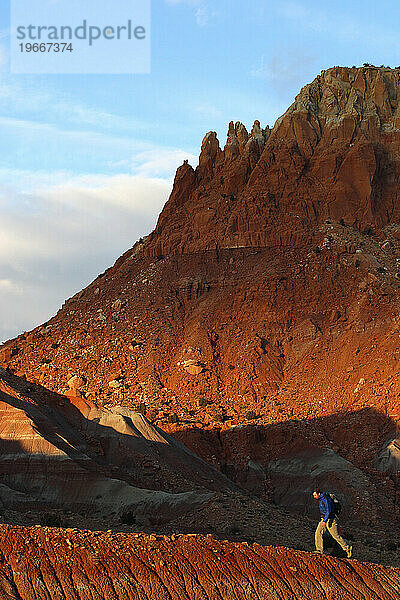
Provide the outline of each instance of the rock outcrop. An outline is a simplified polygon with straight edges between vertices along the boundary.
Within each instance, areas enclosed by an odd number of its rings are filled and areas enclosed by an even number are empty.
[[[321,73],[312,83],[303,88],[290,108],[276,123],[272,130],[261,128],[257,120],[250,135],[241,123],[230,123],[225,147],[221,152],[215,132],[208,133],[203,141],[199,164],[183,189],[178,178],[173,192],[160,217],[157,227],[146,244],[145,254],[153,256],[188,253],[217,248],[299,246],[310,241],[315,226],[330,218],[358,228],[376,227],[379,231],[391,222],[399,222],[399,194],[397,182],[400,174],[400,69],[348,68],[335,67]]]
[[[396,600],[400,586],[400,570],[391,568],[385,568],[377,565],[317,556],[287,549],[218,541],[210,536],[154,536],[136,535],[35,528],[28,529],[0,526],[0,593],[2,598],[25,600],[44,598],[76,600],[91,600],[98,597],[104,600],[198,600],[240,600],[273,598],[277,600],[357,600],[364,598],[379,600]]]

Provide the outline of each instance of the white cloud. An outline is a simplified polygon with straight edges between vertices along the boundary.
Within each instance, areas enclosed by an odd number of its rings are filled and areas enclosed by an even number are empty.
[[[25,192],[14,191],[14,205],[13,210],[2,211],[2,220],[0,224],[0,255],[3,265],[19,270],[25,270],[25,264],[33,261],[46,260],[50,256],[64,261],[73,260],[79,255],[84,263],[85,254],[96,252],[96,246],[90,247],[89,238],[97,240],[97,247],[102,246],[102,251],[109,245],[111,261],[116,252],[111,249],[128,247],[133,244],[136,238],[148,232],[154,224],[156,217],[167,199],[171,184],[170,180],[123,174],[114,176],[100,175],[83,175],[61,179],[55,184],[49,185],[50,174],[44,176],[43,186],[39,184],[40,177],[34,178],[37,187]],[[27,174],[21,173],[22,180]],[[101,240],[104,236],[103,246]]]
[[[10,105],[18,112],[35,117],[45,116],[47,122],[56,121],[87,127],[95,127],[115,132],[120,131],[125,133],[131,133],[148,130],[151,124],[144,121],[125,117],[92,107],[76,101],[73,97],[66,98],[64,94],[61,98],[55,90],[49,92],[29,81],[28,87],[23,83],[4,75],[0,80],[0,107],[9,110]]]
[[[199,158],[193,154],[177,149],[155,148],[138,152],[129,162],[130,170],[138,175],[145,177],[168,177],[171,173],[175,171],[177,166],[182,164],[184,160],[188,160],[193,165],[197,164]]]
[[[274,56],[267,60],[265,55],[261,56],[259,64],[251,69],[250,73],[253,77],[267,81],[279,94],[285,94],[289,91],[292,96],[292,90],[297,91],[300,86],[309,79],[313,69],[315,59],[300,49],[282,47]]]
[[[220,110],[214,106],[209,104],[203,103],[204,104],[195,105],[193,108],[194,111],[199,114],[208,118],[218,118],[222,117],[224,113]]]
[[[23,291],[22,287],[10,279],[0,279],[0,292],[2,293],[17,294],[19,295],[23,293]]]
[[[0,116],[0,123],[3,139],[7,139],[7,146],[3,155],[2,165],[10,163],[10,157],[14,157],[12,166],[21,169],[27,164],[32,173],[32,177],[36,178],[36,173],[42,164],[48,164],[51,156],[54,170],[66,168],[73,172],[80,171],[82,163],[85,164],[85,170],[93,172],[107,172],[112,164],[145,151],[157,150],[158,146],[131,136],[124,137],[123,133],[99,131],[92,129],[64,128],[55,124],[31,120]],[[7,179],[0,180],[3,184],[9,182],[9,176],[13,173],[11,168],[4,174]],[[33,152],[27,154],[26,149],[30,147],[34,148]],[[19,187],[19,180],[15,183]]]
[[[261,79],[268,79],[269,77],[269,69],[266,60],[265,55],[262,55],[260,59],[259,64],[251,69],[250,73],[253,77]]]
[[[196,9],[195,15],[196,21],[199,26],[202,27],[206,26],[209,22],[211,17],[211,13],[208,6],[204,5],[203,5]]]
[[[0,212],[0,340],[4,340],[45,321],[56,312],[65,299],[81,289],[112,263],[140,237],[147,234],[154,228],[158,215],[169,195],[175,170],[185,158],[194,159],[192,155],[178,149],[153,148],[141,151],[128,160],[129,173],[109,174],[76,174],[64,171],[52,172],[35,172],[0,169]]]
[[[123,211],[136,217],[140,216],[152,219],[160,211],[170,189],[170,181],[150,176],[121,174],[112,176],[104,175],[82,175],[50,187],[39,188],[36,192],[37,197],[45,204],[47,210],[51,207],[60,210],[74,211],[82,218],[97,219],[99,212],[103,215],[110,211]]]
[[[121,146],[130,147],[134,145],[140,145],[144,148],[148,148],[152,146],[145,142],[138,142],[125,137],[119,137],[118,134],[112,135],[100,131],[72,129],[65,129],[51,123],[22,119],[11,117],[0,117],[0,127],[3,129],[11,129],[15,136],[19,135],[28,136],[45,136],[47,142],[52,139],[59,141],[75,141],[80,144],[88,143],[94,145],[98,148],[100,146],[113,146],[117,144]]]
[[[209,3],[205,0],[164,0],[169,5],[175,6],[180,5],[185,5],[194,8],[194,13],[196,22],[200,27],[204,27],[209,24],[210,20],[218,14],[217,12],[211,9]]]

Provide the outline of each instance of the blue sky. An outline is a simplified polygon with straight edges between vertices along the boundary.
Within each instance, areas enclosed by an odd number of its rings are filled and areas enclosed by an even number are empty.
[[[194,165],[204,133],[215,129],[223,145],[229,120],[241,120],[249,128],[256,117],[263,125],[270,124],[289,106],[299,89],[324,69],[334,65],[360,65],[364,62],[394,66],[400,65],[400,5],[391,1],[316,2],[247,0],[152,0],[152,67],[150,75],[8,75],[7,51],[9,19],[8,0],[0,0],[0,243],[0,341],[49,318],[66,298],[89,282],[141,236],[151,230],[169,193],[175,169],[187,157]]]

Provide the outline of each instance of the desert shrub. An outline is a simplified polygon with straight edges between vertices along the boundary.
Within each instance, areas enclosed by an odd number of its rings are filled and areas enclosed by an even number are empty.
[[[135,409],[135,411],[142,414],[143,415],[147,414],[146,413],[147,408],[145,403],[144,402],[140,402]]]
[[[53,527],[62,527],[63,525],[63,520],[61,515],[56,513],[45,513],[40,516],[40,523],[42,526]]]
[[[251,410],[246,413],[246,419],[248,420],[252,420],[257,418],[257,414],[252,410]]]
[[[215,422],[219,422],[223,423],[225,419],[225,416],[221,413],[219,413],[214,416],[214,420]]]
[[[122,524],[128,525],[132,525],[136,523],[136,518],[135,514],[131,511],[125,511],[120,515],[120,519],[119,519]]]
[[[230,529],[230,533],[234,535],[236,535],[241,534],[241,530],[239,526],[236,524],[234,524]]]
[[[179,418],[177,414],[175,413],[174,413],[168,416],[168,423],[173,424],[175,424],[179,422]]]
[[[390,551],[394,551],[394,553],[397,549],[397,544],[393,542],[388,542],[386,546],[387,550]]]
[[[208,405],[209,404],[208,400],[204,397],[200,397],[197,402],[198,407],[204,407]]]
[[[157,417],[158,415],[158,411],[156,409],[152,409],[148,412],[147,416],[150,421],[154,421]]]

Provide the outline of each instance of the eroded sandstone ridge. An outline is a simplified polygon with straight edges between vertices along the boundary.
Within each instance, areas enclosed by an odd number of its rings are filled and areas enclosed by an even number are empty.
[[[216,540],[209,536],[152,536],[35,528],[28,529],[0,526],[0,597],[5,600],[57,599],[80,600],[155,600],[240,600],[273,598],[277,600],[356,600],[362,599],[397,600],[400,588],[400,570],[371,564],[315,556],[302,552],[281,548],[262,547],[258,544],[232,543]]]

